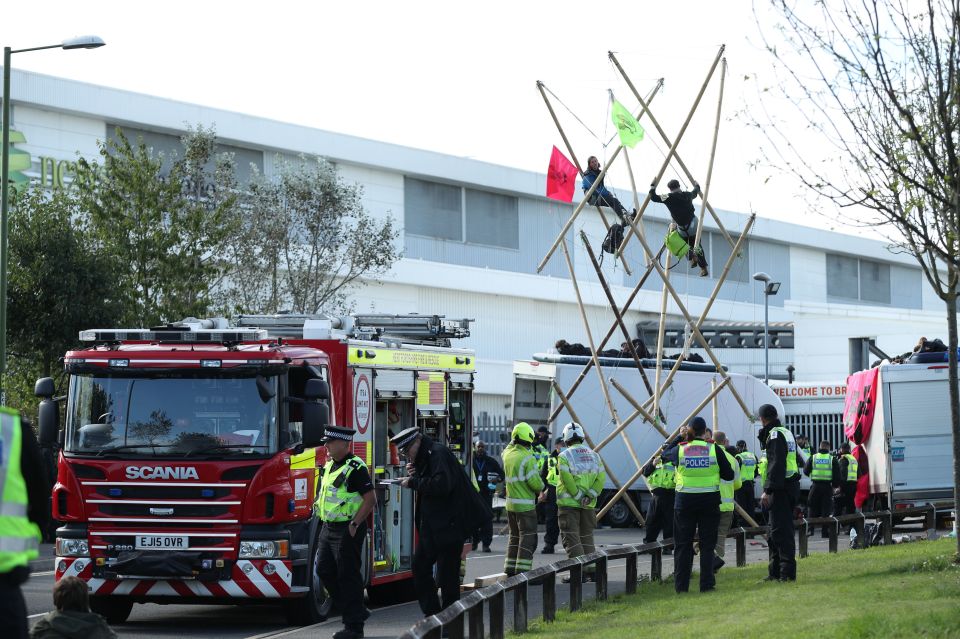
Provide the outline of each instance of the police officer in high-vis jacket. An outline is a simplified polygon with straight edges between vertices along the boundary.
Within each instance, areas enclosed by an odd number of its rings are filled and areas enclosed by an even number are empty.
[[[369,614],[363,604],[364,585],[361,570],[361,552],[367,531],[367,517],[376,505],[376,496],[368,469],[364,461],[350,452],[355,430],[330,425],[325,428],[324,443],[328,457],[320,481],[316,509],[322,524],[319,540],[319,561],[317,573],[325,589],[341,612],[344,628],[333,635],[334,639],[352,639],[363,637],[364,621]]]
[[[692,418],[686,432],[686,442],[672,446],[661,455],[663,461],[671,463],[676,467],[676,491],[674,532],[675,548],[675,590],[679,593],[688,591],[692,568],[694,535],[698,532],[700,547],[700,592],[712,591],[715,587],[714,562],[721,505],[720,486],[721,480],[732,481],[736,476],[722,448],[715,444],[706,442],[704,438],[707,428],[705,420],[700,416]]]
[[[752,518],[756,519],[755,514],[755,479],[759,473],[759,461],[755,454],[749,451],[745,440],[739,440],[736,445],[737,451],[736,457],[740,466],[741,488],[735,492],[735,502]],[[735,525],[747,526],[749,524],[736,515],[735,520]]]
[[[585,433],[578,423],[568,423],[561,434],[567,447],[559,454],[557,467],[560,481],[557,486],[558,517],[562,543],[570,559],[595,552],[594,533],[597,523],[595,510],[597,498],[604,486],[606,475],[599,455],[584,443]],[[591,565],[585,568],[584,576],[595,573],[595,566]]]
[[[675,479],[676,470],[673,463],[666,462],[661,458],[657,458],[644,467],[643,472],[651,492],[651,496],[646,515],[644,544],[656,541],[662,530],[664,539],[673,538],[674,523]]]
[[[796,573],[794,512],[799,496],[799,482],[800,476],[796,441],[791,431],[782,426],[776,408],[768,403],[760,407],[758,411],[762,427],[758,437],[765,448],[767,463],[761,505],[767,511],[771,530],[768,539],[769,560],[767,581],[796,581]]]
[[[839,486],[839,478],[840,472],[838,463],[831,453],[831,442],[824,440],[819,443],[819,451],[808,458],[804,467],[804,472],[812,481],[807,500],[810,518],[826,517],[832,515],[833,488]],[[821,533],[824,538],[828,538],[828,526],[824,525]],[[809,534],[814,533],[811,528]]]
[[[49,485],[43,472],[39,446],[32,428],[21,420],[19,413],[0,407],[0,637],[7,639],[24,639],[28,638],[27,610],[19,586],[29,578],[29,561],[37,558],[41,532],[47,524],[48,514]]]

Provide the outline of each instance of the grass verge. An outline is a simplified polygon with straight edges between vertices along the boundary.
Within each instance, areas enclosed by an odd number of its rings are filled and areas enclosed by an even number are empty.
[[[690,594],[676,595],[670,582],[641,584],[636,595],[619,595],[604,603],[590,602],[579,613],[559,612],[555,623],[534,622],[528,635],[549,635],[550,639],[625,639],[638,636],[695,637],[760,637],[772,632],[786,636],[834,637],[845,639],[884,637],[960,637],[960,566],[952,562],[955,545],[954,540],[920,542],[835,554],[819,553],[799,561],[797,583],[760,582],[766,575],[766,564],[739,568],[727,566],[717,574],[717,591],[703,594],[696,592],[697,572],[693,576]]]

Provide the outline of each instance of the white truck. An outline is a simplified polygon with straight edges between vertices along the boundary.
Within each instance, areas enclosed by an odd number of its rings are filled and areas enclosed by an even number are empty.
[[[572,419],[551,387],[554,379],[566,394],[590,358],[582,356],[535,354],[533,360],[514,361],[513,424],[524,420],[536,429],[546,424],[556,438],[564,425]],[[723,377],[710,365],[684,363],[661,400],[660,407],[666,421],[663,430],[672,433],[709,394],[713,383],[720,383]],[[595,443],[602,441],[616,426],[601,389],[596,371],[591,369],[569,401],[585,430]],[[714,429],[714,404],[717,409],[716,428],[725,432],[732,444],[743,438],[747,443],[748,449],[759,456],[760,446],[757,435],[760,423],[752,423],[728,389],[721,389],[715,402],[708,403],[698,414]],[[650,396],[632,359],[601,358],[602,375],[605,380],[615,379],[636,401],[642,403]],[[753,414],[761,404],[773,404],[782,415],[783,406],[777,395],[760,380],[746,374],[730,373],[731,382]],[[624,430],[642,463],[654,454],[665,438],[649,424],[638,417]],[[625,482],[637,472],[637,466],[623,440],[618,435],[599,452],[618,480]],[[612,526],[626,526],[634,523],[634,516],[621,500],[609,510],[605,521]],[[625,420],[635,408],[613,385],[608,383],[610,397],[620,419]],[[643,512],[649,493],[645,482],[639,478],[629,488],[630,496]],[[655,382],[655,360],[645,358],[643,365],[652,386]],[[601,506],[618,489],[609,477],[600,501]],[[674,361],[664,360],[661,381],[666,378]],[[550,424],[548,419],[558,406],[560,411]]]
[[[872,427],[863,444],[868,459],[870,491],[876,507],[892,506],[898,508],[934,504],[941,513],[953,508],[953,455],[946,353],[926,353],[913,357],[913,362],[902,364],[883,364],[877,367],[876,390]],[[848,414],[858,408],[849,404],[859,400],[848,393]],[[873,374],[872,370],[857,373],[850,377],[852,389],[854,377]]]

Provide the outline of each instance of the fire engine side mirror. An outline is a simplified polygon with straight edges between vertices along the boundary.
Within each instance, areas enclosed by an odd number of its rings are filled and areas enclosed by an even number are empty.
[[[38,408],[38,417],[39,443],[42,448],[52,448],[57,441],[60,432],[59,425],[59,405],[55,400],[48,398],[41,401]]]
[[[315,447],[321,445],[326,426],[329,424],[329,407],[325,402],[319,401],[307,401],[303,405],[302,443],[306,447]]]
[[[316,401],[321,401],[325,402],[329,400],[330,396],[329,386],[326,381],[314,378],[306,381],[304,393],[304,398],[307,402]]]
[[[45,399],[51,399],[55,394],[55,387],[54,380],[48,376],[37,380],[35,384],[35,396]]]

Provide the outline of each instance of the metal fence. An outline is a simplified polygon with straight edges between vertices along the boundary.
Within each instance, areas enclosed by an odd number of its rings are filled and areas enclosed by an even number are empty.
[[[474,438],[478,438],[485,443],[488,455],[499,457],[507,444],[512,425],[509,419],[504,416],[493,416],[484,412],[476,416],[474,422]]]
[[[513,606],[513,632],[524,633],[529,627],[528,592],[530,587],[542,588],[543,620],[549,622],[555,621],[557,574],[569,573],[570,610],[575,613],[583,604],[583,573],[586,566],[595,566],[596,600],[606,600],[608,593],[608,569],[610,561],[622,560],[626,562],[625,590],[628,595],[636,593],[638,582],[638,559],[640,555],[651,555],[650,578],[655,581],[662,581],[663,552],[674,547],[673,538],[645,544],[617,547],[558,562],[516,575],[486,587],[472,591],[455,603],[437,614],[423,619],[403,634],[400,639],[439,639],[445,629],[451,639],[484,639],[488,622],[490,639],[501,639],[505,636],[504,616],[506,595],[512,596]],[[808,556],[807,532],[811,527],[827,525],[829,534],[828,552],[838,552],[839,526],[849,524],[858,531],[858,540],[865,540],[864,530],[866,519],[876,520],[881,527],[884,544],[891,544],[894,521],[907,517],[923,516],[928,538],[935,538],[936,511],[933,505],[894,511],[883,511],[799,520],[795,522],[799,536],[799,557]],[[732,529],[727,536],[735,538],[737,566],[746,566],[747,537],[769,533],[769,526]],[[464,619],[469,627],[465,632]]]

